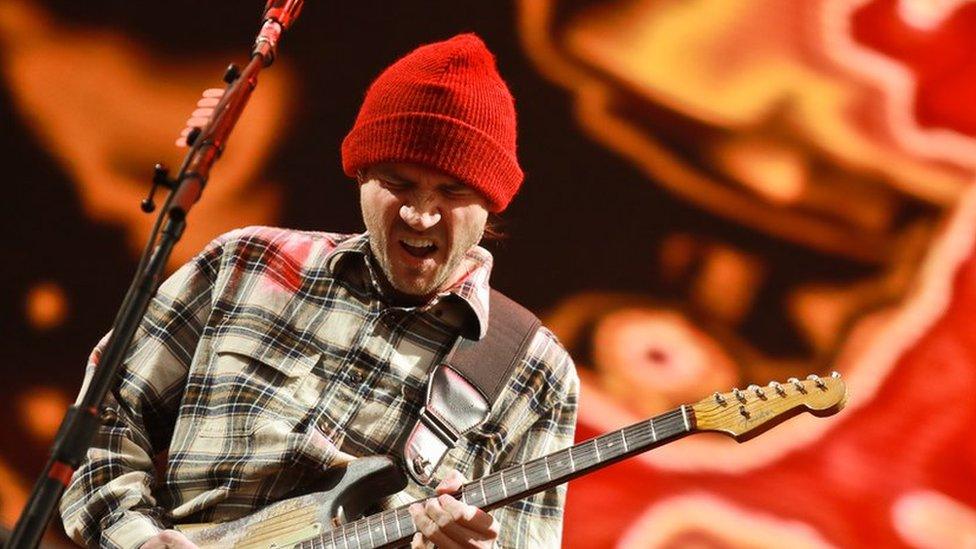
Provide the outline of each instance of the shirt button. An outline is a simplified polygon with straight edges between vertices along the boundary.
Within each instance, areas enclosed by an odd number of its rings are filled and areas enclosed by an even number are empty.
[[[356,371],[354,371],[350,373],[350,378],[353,382],[357,383],[361,383],[363,380],[363,376],[360,372]]]

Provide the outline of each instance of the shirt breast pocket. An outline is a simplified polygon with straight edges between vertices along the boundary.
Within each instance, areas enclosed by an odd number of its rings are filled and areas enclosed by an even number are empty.
[[[307,406],[296,400],[295,393],[321,358],[318,353],[309,353],[304,346],[290,346],[275,335],[283,331],[267,321],[248,318],[246,322],[223,327],[222,333],[215,337],[211,362],[200,386],[207,394],[199,400],[203,407],[199,411],[198,434],[204,438],[250,436],[258,429],[273,423],[276,431],[289,431],[306,411]]]

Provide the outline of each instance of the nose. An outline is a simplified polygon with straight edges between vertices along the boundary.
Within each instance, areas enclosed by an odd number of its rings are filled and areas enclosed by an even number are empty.
[[[417,231],[424,231],[435,226],[441,219],[441,213],[435,199],[429,193],[417,194],[401,206],[399,213],[401,218],[408,226]]]

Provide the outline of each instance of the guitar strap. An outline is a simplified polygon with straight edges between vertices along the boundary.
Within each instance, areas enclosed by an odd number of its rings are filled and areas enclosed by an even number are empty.
[[[433,368],[428,377],[426,403],[404,444],[403,455],[407,471],[414,480],[422,485],[430,484],[434,472],[446,454],[463,434],[486,420],[492,406],[525,354],[541,323],[534,314],[497,291],[490,290],[488,329],[481,340],[473,340],[461,335],[441,364]]]

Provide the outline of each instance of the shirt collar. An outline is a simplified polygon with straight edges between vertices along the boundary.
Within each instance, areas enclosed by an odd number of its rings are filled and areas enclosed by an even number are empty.
[[[462,264],[465,274],[451,287],[440,293],[427,304],[419,307],[424,310],[442,303],[454,302],[460,304],[475,325],[470,335],[477,335],[477,339],[483,338],[488,328],[490,287],[489,280],[494,258],[489,251],[479,246],[474,246],[465,255]],[[382,296],[383,292],[373,271],[375,266],[369,244],[369,232],[352,236],[339,243],[326,259],[326,268],[331,276],[342,276],[346,269],[354,265],[366,270],[374,289]],[[351,261],[354,257],[359,261]]]

